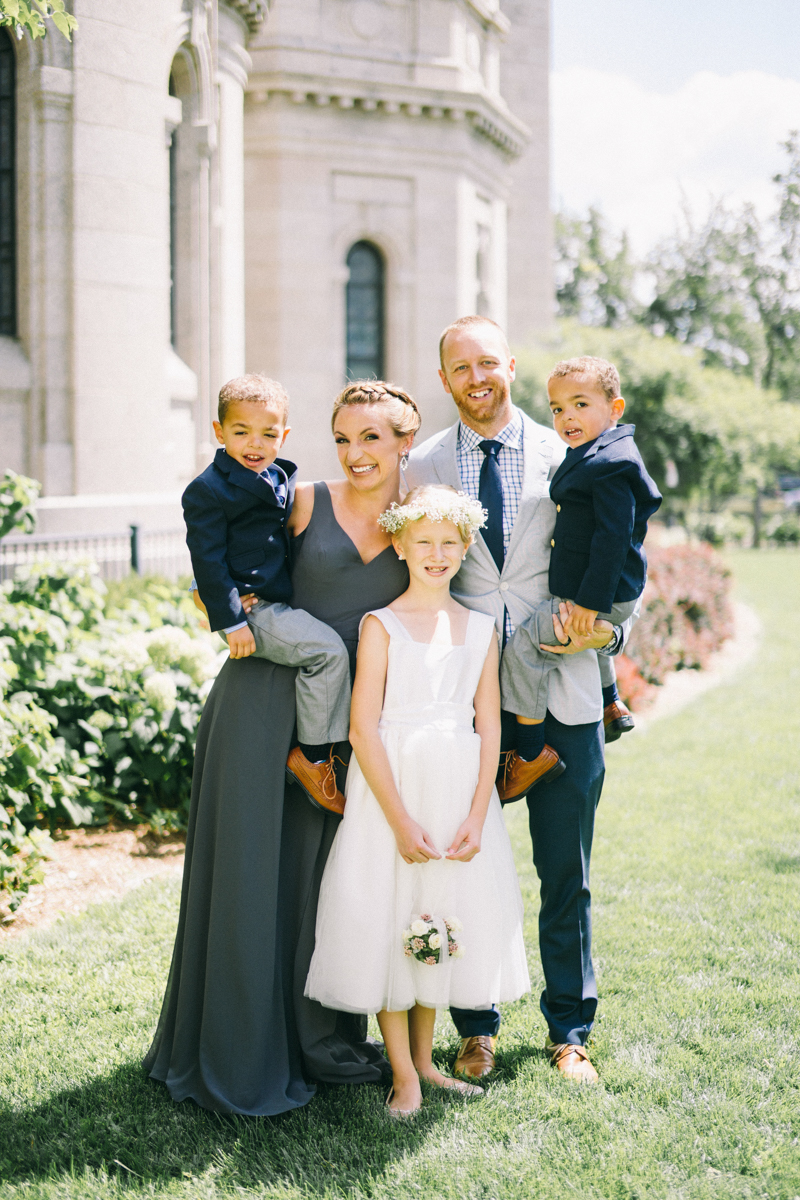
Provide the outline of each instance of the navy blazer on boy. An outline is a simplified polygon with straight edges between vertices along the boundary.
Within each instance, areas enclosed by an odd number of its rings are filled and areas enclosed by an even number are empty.
[[[641,594],[646,578],[646,558],[642,545],[649,520],[663,500],[644,464],[634,441],[635,425],[625,424],[607,430],[594,440],[568,450],[550,484],[550,498],[558,506],[549,569],[549,585],[551,593],[597,612],[609,612],[613,604],[632,601]]]
[[[279,495],[266,473],[258,474],[240,464],[222,448],[218,450],[213,461],[185,490],[182,500],[192,565],[200,596],[207,608],[211,629],[215,631],[235,626],[246,618],[239,595],[252,592],[265,601],[291,603],[292,591],[289,564],[289,540],[286,524],[292,508],[297,475],[297,466],[288,460],[276,459],[273,465],[280,479]]]

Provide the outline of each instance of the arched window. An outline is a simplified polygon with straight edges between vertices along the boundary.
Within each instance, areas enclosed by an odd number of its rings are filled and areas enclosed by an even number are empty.
[[[346,288],[346,371],[348,379],[371,378],[382,378],[384,373],[384,263],[380,251],[368,241],[359,241],[352,246],[347,257],[349,279]]]
[[[16,132],[16,90],[15,53],[8,29],[0,28],[0,335],[17,336],[16,270],[16,169],[15,154]]]

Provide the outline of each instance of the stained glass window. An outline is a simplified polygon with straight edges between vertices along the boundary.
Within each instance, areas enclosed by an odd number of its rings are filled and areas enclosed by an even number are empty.
[[[16,132],[16,103],[15,54],[10,35],[5,28],[0,28],[0,335],[17,336],[16,270],[16,171],[15,154]]]
[[[349,279],[346,288],[346,371],[348,379],[382,378],[384,369],[384,263],[380,251],[369,242],[359,241],[352,246],[347,257]]]

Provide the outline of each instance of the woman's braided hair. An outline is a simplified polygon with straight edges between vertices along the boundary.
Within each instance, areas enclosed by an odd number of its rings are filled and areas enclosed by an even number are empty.
[[[401,437],[416,434],[421,424],[421,416],[415,400],[403,388],[388,382],[376,380],[358,380],[347,385],[336,398],[333,407],[331,423],[333,429],[337,415],[342,408],[350,406],[381,406],[385,416],[397,437]]]

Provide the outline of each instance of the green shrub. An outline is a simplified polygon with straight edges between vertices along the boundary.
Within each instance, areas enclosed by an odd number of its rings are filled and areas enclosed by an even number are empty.
[[[183,590],[157,583],[147,600],[126,600],[107,614],[104,610],[105,588],[92,564],[40,563],[22,570],[16,579],[0,588],[0,638],[5,639],[14,669],[13,691],[22,690],[53,719],[56,736],[86,765],[87,785],[79,823],[107,820],[110,815],[148,823],[158,830],[184,828],[188,809],[195,732],[207,685],[219,666],[216,640],[202,630],[199,615]],[[75,821],[75,814],[62,804],[49,814],[39,805],[36,819]]]
[[[755,494],[755,489],[773,486],[776,472],[800,470],[800,406],[781,401],[776,393],[758,388],[752,380],[724,369],[703,366],[700,353],[667,337],[659,338],[640,328],[611,329],[581,327],[572,322],[562,322],[556,335],[548,341],[519,352],[514,399],[541,423],[551,425],[546,390],[546,377],[557,359],[590,353],[612,360],[618,367],[627,404],[624,420],[636,424],[636,440],[648,468],[665,497],[661,515],[673,513],[691,527],[693,505],[713,509],[729,496]],[[667,477],[674,477],[670,464],[677,470],[677,485],[668,488]]]

